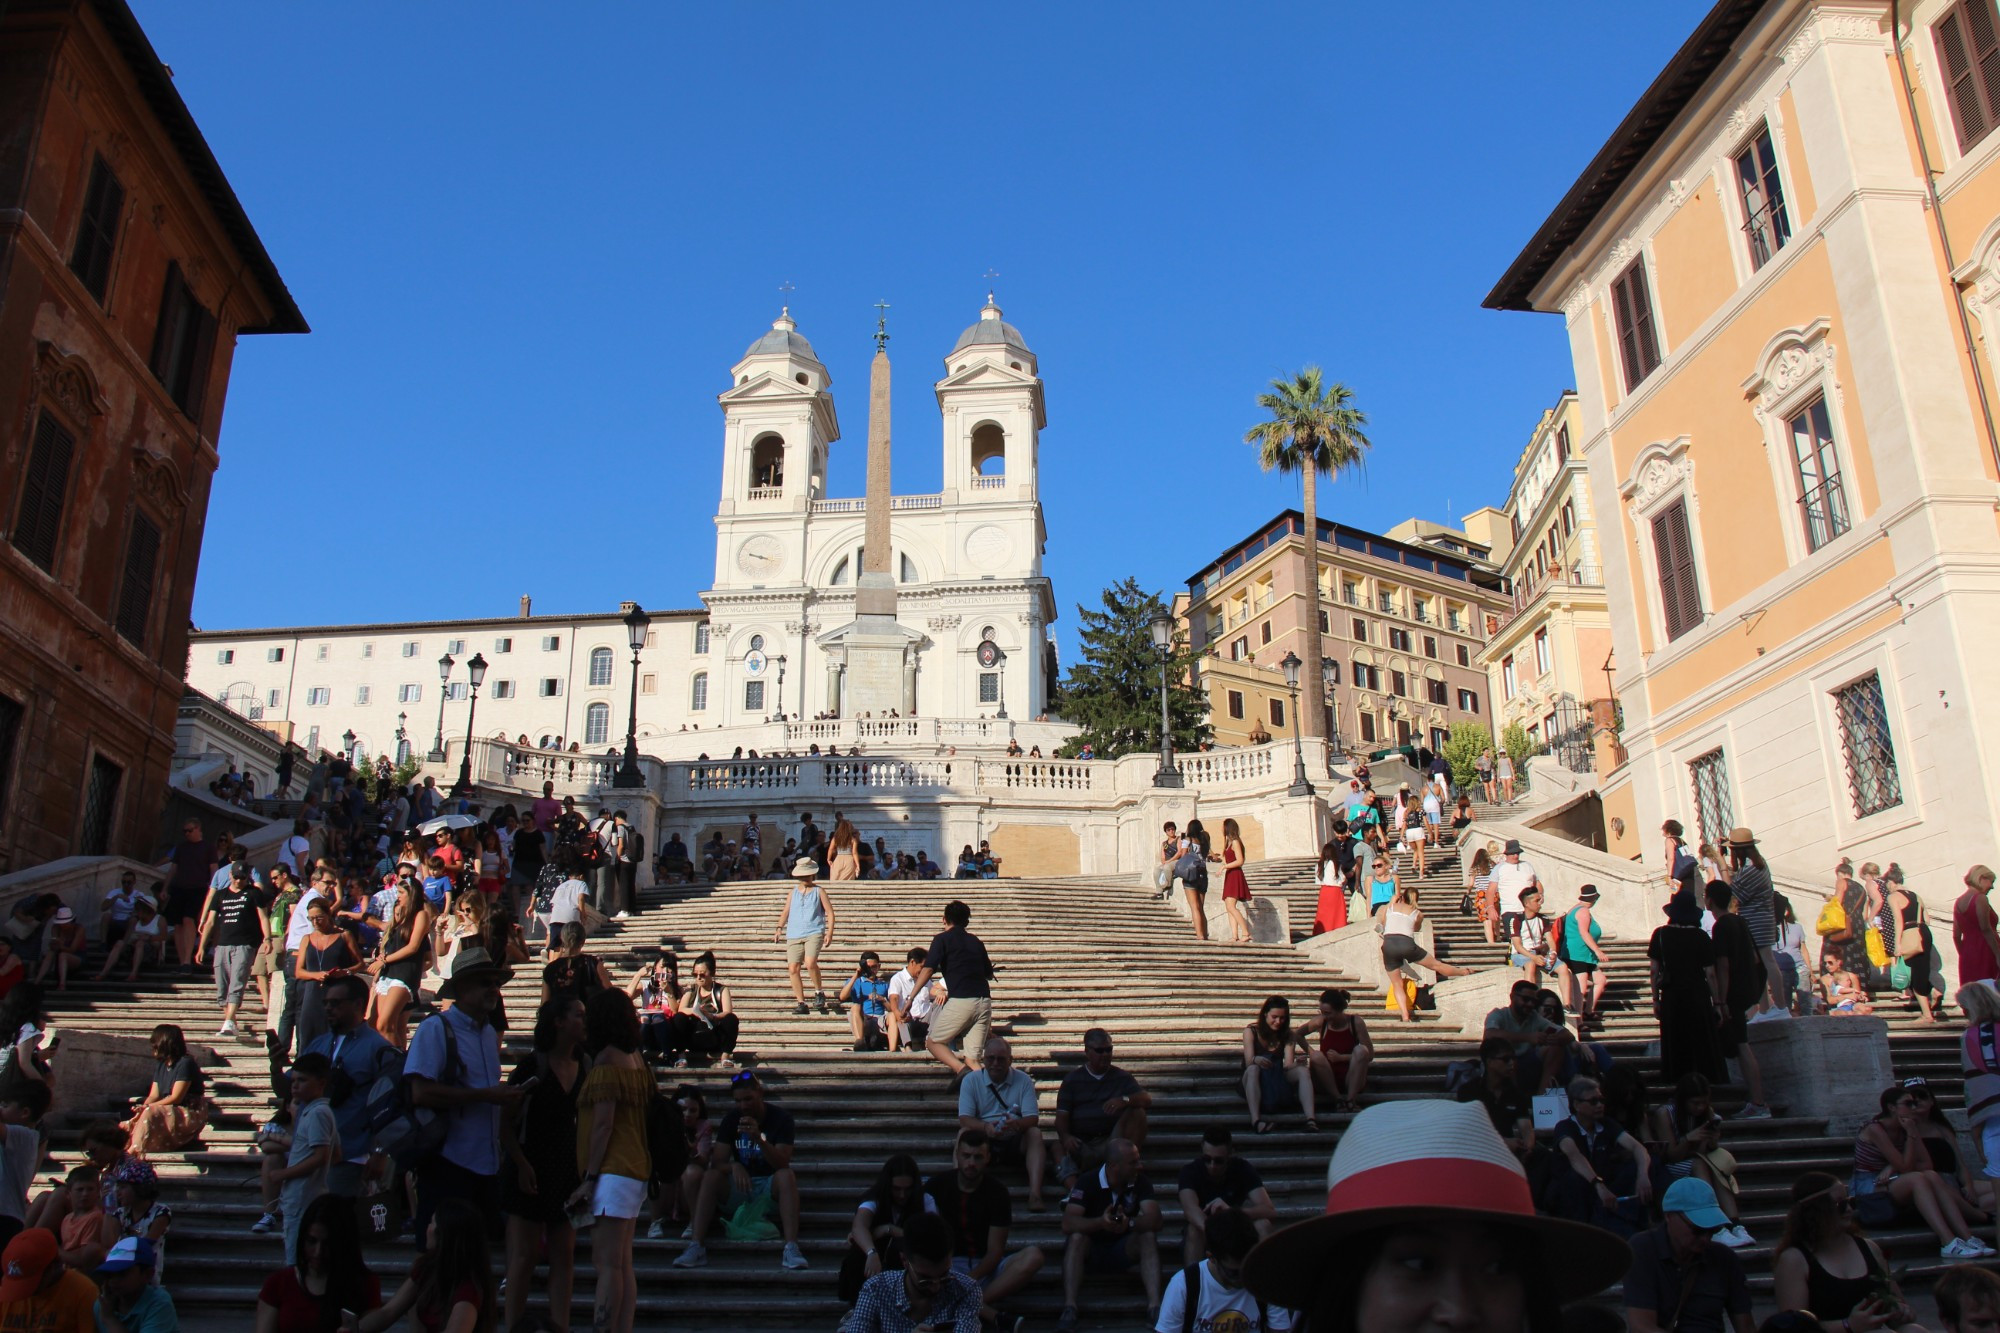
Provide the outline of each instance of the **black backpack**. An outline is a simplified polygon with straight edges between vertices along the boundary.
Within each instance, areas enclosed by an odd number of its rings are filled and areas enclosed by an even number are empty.
[[[1201,1300],[1202,1282],[1199,1264],[1189,1265],[1182,1270],[1184,1286],[1184,1300],[1182,1322],[1182,1333],[1194,1333]],[[1267,1306],[1264,1300],[1260,1297],[1256,1299],[1259,1331],[1268,1328]]]
[[[648,1150],[652,1165],[648,1186],[648,1196],[656,1198],[675,1188],[689,1161],[689,1149],[683,1112],[678,1102],[656,1088],[649,1099],[646,1111],[646,1127]]]

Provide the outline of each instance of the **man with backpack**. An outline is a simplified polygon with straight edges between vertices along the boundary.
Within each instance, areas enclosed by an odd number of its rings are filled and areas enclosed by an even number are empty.
[[[636,881],[638,868],[644,856],[644,839],[639,830],[629,822],[626,810],[617,810],[611,832],[612,888],[606,914],[617,920],[627,920],[636,906]]]
[[[327,1192],[351,1198],[361,1197],[368,1182],[385,1176],[387,1167],[386,1155],[371,1152],[372,1130],[369,1121],[369,1091],[379,1079],[400,1074],[404,1056],[365,1019],[370,986],[360,976],[350,973],[328,979],[319,989],[328,1031],[308,1045],[305,1053],[326,1055],[332,1068],[327,1092],[340,1138],[340,1156],[327,1175]]]
[[[1253,1222],[1238,1209],[1228,1208],[1210,1215],[1207,1225],[1208,1259],[1184,1268],[1167,1282],[1154,1333],[1204,1333],[1225,1328],[1237,1333],[1284,1333],[1292,1327],[1288,1311],[1270,1306],[1243,1287],[1243,1263],[1259,1237]]]
[[[404,1068],[416,1133],[407,1137],[401,1165],[414,1171],[417,1181],[416,1235],[423,1237],[440,1200],[463,1198],[491,1216],[499,1209],[500,1127],[503,1108],[518,1102],[528,1090],[525,1085],[503,1083],[499,1034],[491,1022],[503,986],[514,974],[477,946],[460,949],[436,998],[452,1005],[425,1020],[414,1033]]]

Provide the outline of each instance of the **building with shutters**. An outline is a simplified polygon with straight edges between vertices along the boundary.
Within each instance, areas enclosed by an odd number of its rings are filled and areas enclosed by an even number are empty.
[[[143,30],[122,0],[44,0],[0,8],[0,534],[0,873],[76,854],[156,852],[187,653],[188,619],[233,350],[239,334],[306,332],[305,322]]]
[[[1673,816],[1704,840],[1748,824],[1783,866],[1820,874],[1840,856],[1900,864],[1937,904],[2000,840],[2000,430],[2000,132],[2000,16],[1993,0],[1719,0],[1625,118],[1488,296],[1490,308],[1561,313],[1578,385],[1575,433],[1597,510],[1626,760],[1601,781],[1612,848],[1657,857],[1660,821]]]
[[[1491,726],[1487,681],[1477,655],[1506,603],[1500,576],[1488,560],[1491,538],[1478,521],[1492,510],[1468,518],[1479,535],[1413,519],[1386,534],[1373,534],[1320,518],[1317,554],[1323,656],[1330,662],[1331,686],[1321,665],[1302,669],[1301,706],[1325,708],[1325,734],[1348,751],[1364,752],[1410,743],[1436,748],[1454,722]],[[1280,664],[1288,654],[1302,657],[1309,612],[1303,513],[1289,509],[1192,576],[1174,608],[1184,617],[1188,641],[1202,653],[1196,675],[1218,746],[1241,746],[1290,735],[1293,703]]]
[[[1517,464],[1508,498],[1501,511],[1502,545],[1494,553],[1510,590],[1510,601],[1499,614],[1495,631],[1480,648],[1480,659],[1487,672],[1497,733],[1517,724],[1526,734],[1531,752],[1547,749],[1576,771],[1591,771],[1596,764],[1591,705],[1613,699],[1610,624],[1590,478],[1579,446],[1581,421],[1577,393],[1568,390],[1540,417]]]

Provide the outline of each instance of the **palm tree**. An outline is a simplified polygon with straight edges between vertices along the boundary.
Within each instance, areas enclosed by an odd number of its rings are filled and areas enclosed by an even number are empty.
[[[1318,579],[1316,489],[1319,474],[1336,477],[1343,471],[1362,469],[1370,443],[1364,431],[1368,416],[1353,404],[1353,393],[1341,382],[1326,384],[1319,366],[1307,366],[1291,379],[1274,379],[1257,404],[1272,417],[1246,431],[1245,442],[1258,448],[1259,463],[1264,470],[1301,474],[1305,535],[1305,586],[1309,597],[1302,681],[1317,681],[1322,654]],[[1303,708],[1299,726],[1305,735],[1323,734],[1323,709]]]

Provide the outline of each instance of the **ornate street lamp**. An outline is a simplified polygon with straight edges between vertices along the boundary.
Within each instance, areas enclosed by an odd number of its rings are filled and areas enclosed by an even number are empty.
[[[398,727],[396,733],[397,745],[395,755],[395,763],[400,764],[404,761],[407,747],[407,733],[406,729],[407,717],[407,712],[398,712]]]
[[[344,755],[351,763],[354,757],[355,746],[358,738],[355,732],[350,728],[344,732],[343,737],[345,748],[343,752]]]
[[[787,656],[780,654],[769,659],[777,666],[776,712],[768,721],[784,722],[786,717],[783,705],[783,692],[786,673]]]
[[[1302,661],[1294,652],[1289,651],[1280,663],[1290,697],[1295,751],[1295,778],[1286,793],[1290,796],[1310,796],[1315,790],[1308,778],[1304,763],[1298,710]]]
[[[1169,714],[1168,689],[1174,625],[1172,615],[1163,608],[1150,619],[1149,628],[1153,648],[1159,653],[1161,666],[1160,700],[1161,714],[1160,759],[1152,784],[1162,788],[1181,788],[1184,784],[1183,776],[1175,762]]]
[[[437,734],[432,750],[428,756],[428,762],[443,763],[447,759],[442,732],[445,704],[449,680],[454,661],[453,657],[448,653],[439,659],[438,664],[440,672],[440,695]]]
[[[622,789],[644,787],[645,779],[639,767],[636,746],[636,709],[641,651],[645,644],[651,619],[635,601],[622,619],[628,633],[628,643],[632,652],[632,679],[628,717],[628,730],[622,761],[613,776],[612,787]]]
[[[1321,661],[1322,679],[1325,690],[1329,721],[1330,765],[1333,756],[1342,753],[1338,724],[1337,690],[1338,680],[1338,664],[1330,657],[1323,657]]]
[[[465,746],[458,777],[449,794],[455,798],[462,797],[472,790],[471,761],[477,693],[486,673],[488,665],[482,655],[476,653],[468,663],[471,685]]]

